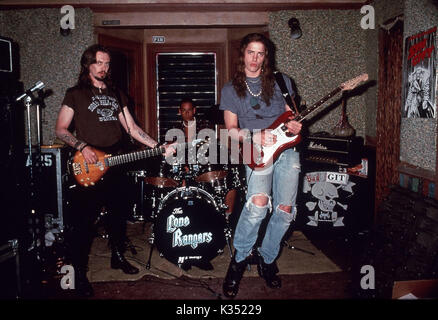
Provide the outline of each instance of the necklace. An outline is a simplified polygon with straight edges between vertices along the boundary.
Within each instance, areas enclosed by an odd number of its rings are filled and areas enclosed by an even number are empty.
[[[245,79],[245,83],[248,90],[250,94],[254,97],[258,97],[260,96],[262,92],[262,88],[260,88],[260,92],[259,92],[256,94],[252,92],[246,80]]]
[[[103,93],[104,88],[100,87],[97,87],[93,86],[92,85],[91,90],[92,93],[95,97],[97,94],[95,91],[95,89],[98,89],[98,94],[101,94]]]

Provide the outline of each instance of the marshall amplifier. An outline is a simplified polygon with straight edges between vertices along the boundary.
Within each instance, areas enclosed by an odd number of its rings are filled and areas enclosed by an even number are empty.
[[[64,148],[60,145],[55,145],[51,146],[42,146],[40,160],[36,156],[36,149],[32,148],[32,162],[29,156],[29,149],[25,147],[25,178],[30,179],[30,167],[32,164],[32,173],[34,177],[35,185],[35,193],[38,200],[38,209],[44,217],[46,228],[56,228],[62,231],[64,227],[64,211],[65,203],[63,200],[63,196],[65,189],[65,183],[67,176],[66,172],[67,160],[69,155],[67,149],[69,148]]]
[[[352,167],[361,163],[363,152],[363,137],[338,137],[329,135],[324,133],[325,134],[316,134],[307,136],[302,144],[303,150],[302,148],[303,161],[315,164],[324,164],[343,167]]]

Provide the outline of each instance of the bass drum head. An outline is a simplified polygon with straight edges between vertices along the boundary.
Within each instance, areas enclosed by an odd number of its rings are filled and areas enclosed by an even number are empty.
[[[208,262],[222,252],[226,244],[225,235],[225,219],[217,210],[214,200],[210,194],[203,190],[195,187],[181,187],[171,192],[163,199],[158,212],[154,226],[155,244],[159,251],[166,259],[180,267],[195,264],[201,262]]]

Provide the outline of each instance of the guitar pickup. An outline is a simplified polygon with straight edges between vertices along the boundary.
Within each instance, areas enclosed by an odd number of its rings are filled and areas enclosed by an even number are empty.
[[[286,125],[282,125],[281,128],[282,131],[284,132],[285,136],[289,138],[294,136],[294,134],[292,134],[292,133],[288,131],[288,129]]]

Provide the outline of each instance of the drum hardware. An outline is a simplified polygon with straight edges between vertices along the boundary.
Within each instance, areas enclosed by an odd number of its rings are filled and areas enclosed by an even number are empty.
[[[108,239],[109,236],[106,230],[106,224],[107,214],[108,214],[105,207],[102,207],[94,223],[98,230],[100,228],[98,227],[103,227],[102,230],[102,231],[97,230],[97,234],[100,238],[104,239]]]
[[[244,168],[241,166],[232,166],[230,172],[231,170],[231,180],[230,184],[232,189],[243,190],[245,190],[247,186],[246,181],[246,177],[244,172]]]
[[[150,269],[151,265],[151,261],[152,255],[154,248],[154,240],[155,238],[154,233],[151,233],[151,235],[148,239],[149,245],[150,243],[150,248],[149,257],[145,267],[148,271]]]
[[[136,171],[128,171],[127,174],[129,176],[134,177],[136,183],[137,182],[140,180],[138,178],[146,177],[147,176],[147,172],[143,170],[140,170]]]
[[[133,204],[132,213],[132,217],[133,221],[145,221],[144,214],[144,196],[143,198],[144,190],[144,185],[143,178],[147,175],[146,171],[141,170],[139,171],[128,171],[127,174],[129,177],[133,177],[135,185],[139,185],[140,191],[139,189],[140,195],[138,203],[134,202]]]
[[[140,221],[140,222],[145,220],[144,216],[140,214],[139,216],[137,213],[138,211],[142,212],[142,210],[141,209],[137,209],[137,205],[135,202],[133,205],[132,213],[133,211],[132,217],[134,221]]]
[[[229,251],[230,258],[231,260],[233,256],[232,245],[231,247],[232,230],[230,226],[229,225],[229,221],[227,215],[225,218],[226,222],[226,226],[224,230],[224,232],[227,244]]]

